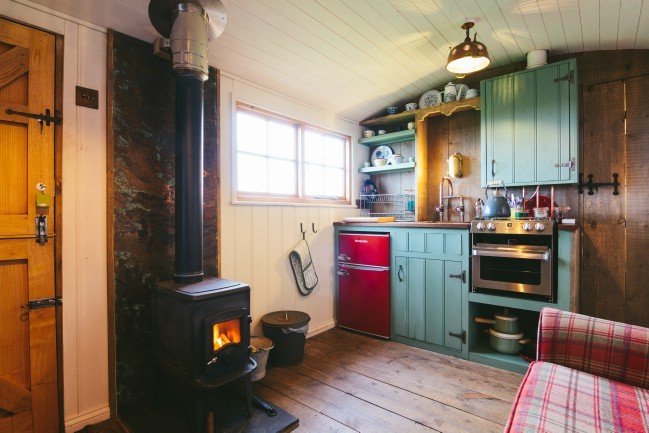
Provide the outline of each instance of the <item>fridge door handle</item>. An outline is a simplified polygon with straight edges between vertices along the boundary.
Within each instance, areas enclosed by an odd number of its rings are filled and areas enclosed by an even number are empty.
[[[352,258],[351,257],[345,254],[339,254],[338,256],[338,260],[341,261],[348,261]]]
[[[403,282],[403,279],[404,273],[402,265],[399,265],[397,275],[399,282]]]
[[[340,268],[339,268],[337,272],[338,275],[341,276],[349,276],[349,272],[347,270]]]
[[[388,267],[373,266],[367,265],[360,265],[345,263],[346,264],[341,264],[339,269],[343,269],[344,268],[349,269],[353,269],[367,271],[378,272],[382,272],[389,271],[390,268]]]

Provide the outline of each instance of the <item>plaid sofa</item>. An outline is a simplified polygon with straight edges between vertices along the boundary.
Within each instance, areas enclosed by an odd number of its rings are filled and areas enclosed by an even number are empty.
[[[545,307],[541,313],[538,335],[537,360],[531,364],[519,389],[505,429],[505,433],[606,432],[636,432],[649,433],[649,329],[590,317]]]

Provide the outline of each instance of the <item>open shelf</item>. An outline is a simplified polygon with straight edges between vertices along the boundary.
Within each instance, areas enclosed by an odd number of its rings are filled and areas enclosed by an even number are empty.
[[[456,112],[471,110],[480,110],[481,106],[480,97],[477,97],[453,102],[445,103],[432,107],[417,109],[419,110],[405,111],[400,113],[364,120],[360,122],[360,126],[369,126],[384,125],[400,123],[405,123],[413,121],[417,118],[424,119],[422,118],[444,115],[449,116]]]
[[[540,312],[543,307],[559,308],[556,303],[552,303],[534,300],[515,298],[490,294],[469,292],[469,302],[473,302],[504,307]]]
[[[395,143],[414,140],[415,138],[415,129],[410,129],[412,130],[407,130],[384,134],[366,138],[359,139],[357,143],[367,146],[372,146],[387,145]]]
[[[469,352],[469,360],[523,374],[527,371],[529,363],[520,357],[520,355],[510,355],[501,353],[494,350],[490,347],[488,342],[485,338],[481,338]]]
[[[388,165],[380,167],[365,167],[359,168],[358,172],[364,174],[377,174],[390,173],[405,172],[415,170],[416,162],[406,162],[400,164]]]

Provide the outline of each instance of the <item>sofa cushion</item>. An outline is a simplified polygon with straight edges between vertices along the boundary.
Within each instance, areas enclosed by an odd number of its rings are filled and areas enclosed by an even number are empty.
[[[649,433],[649,390],[639,388],[548,362],[533,362],[530,366],[517,395],[505,432],[550,432],[636,432]]]

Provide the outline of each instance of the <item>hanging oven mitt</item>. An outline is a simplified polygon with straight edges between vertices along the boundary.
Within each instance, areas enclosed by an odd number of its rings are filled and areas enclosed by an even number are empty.
[[[291,265],[298,289],[301,295],[306,296],[310,294],[316,286],[318,282],[318,278],[316,274],[307,242],[305,240],[301,240],[291,252],[289,255]]]

